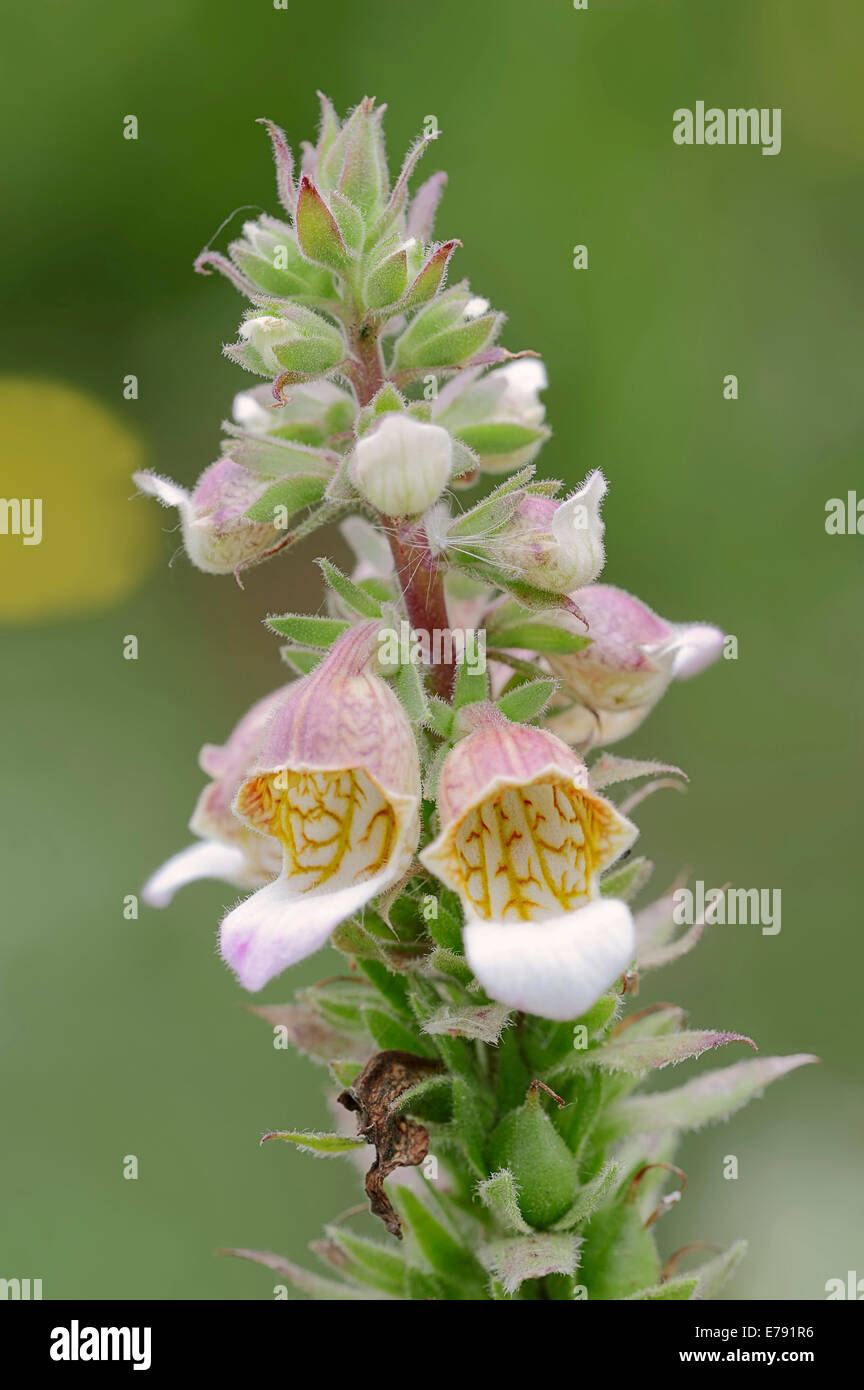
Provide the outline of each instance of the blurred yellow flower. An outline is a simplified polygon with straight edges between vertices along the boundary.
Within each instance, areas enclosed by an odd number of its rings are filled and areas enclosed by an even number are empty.
[[[144,449],[135,432],[113,411],[74,387],[39,379],[0,378],[0,418],[3,422],[0,475],[0,621],[20,623],[69,615],[108,605],[130,592],[148,571],[156,555],[157,524],[148,508],[130,502],[135,490],[130,475],[144,463]]]

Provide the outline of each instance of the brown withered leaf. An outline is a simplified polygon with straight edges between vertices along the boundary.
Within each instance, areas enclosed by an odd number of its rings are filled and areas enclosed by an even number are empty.
[[[376,1157],[366,1176],[365,1185],[372,1213],[380,1218],[395,1237],[402,1239],[401,1221],[383,1187],[385,1179],[396,1167],[420,1165],[426,1156],[429,1142],[428,1132],[422,1125],[392,1111],[393,1104],[405,1091],[433,1073],[446,1070],[442,1062],[399,1050],[384,1050],[371,1057],[350,1087],[338,1095],[338,1103],[357,1114],[358,1134],[375,1147]]]

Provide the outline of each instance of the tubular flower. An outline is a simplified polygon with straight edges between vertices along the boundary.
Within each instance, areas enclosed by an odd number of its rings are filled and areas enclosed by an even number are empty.
[[[468,961],[489,996],[511,1007],[559,1020],[580,1016],[627,967],[634,950],[632,919],[624,904],[609,900],[598,901],[600,873],[633,843],[637,829],[609,802],[592,791],[586,766],[568,746],[547,731],[511,723],[491,704],[472,707],[474,730],[455,746],[443,764],[437,797],[442,832],[420,857],[425,865],[461,897],[467,920],[463,938]]]
[[[268,724],[256,765],[240,786],[234,804],[235,813],[249,829],[272,838],[282,849],[282,871],[278,878],[239,905],[222,921],[221,953],[247,990],[258,990],[281,971],[320,948],[335,927],[402,876],[416,850],[419,833],[420,775],[416,745],[409,723],[389,685],[369,668],[376,649],[377,622],[347,629],[317,669],[291,686]]]
[[[549,724],[574,742],[591,741],[604,744],[624,737],[635,729],[660,699],[672,681],[693,677],[721,655],[724,638],[721,630],[706,624],[673,624],[660,617],[638,599],[617,588],[604,584],[577,590],[570,595],[588,623],[589,644],[575,653],[547,655],[548,664],[561,683],[563,690],[583,706],[554,716]],[[572,630],[585,633],[581,623]],[[560,620],[568,625],[572,620],[565,617]]]
[[[479,370],[470,368],[447,383],[440,392],[433,410],[433,419],[446,427],[474,451],[481,471],[492,474],[508,472],[531,462],[550,433],[544,422],[545,412],[539,393],[547,387],[546,371],[541,361],[527,357],[510,363],[481,376]]]
[[[599,470],[594,470],[572,496],[562,502],[539,496],[527,495],[507,525],[487,545],[488,556],[502,568],[533,584],[554,592],[565,593],[574,587],[590,584],[602,570],[605,560],[603,537],[605,528],[600,513],[600,506],[607,489],[605,478]]]
[[[231,573],[239,567],[263,558],[285,537],[274,524],[253,521],[244,516],[247,509],[260,500],[272,484],[272,479],[261,476],[225,457],[205,468],[191,494],[174,482],[149,472],[135,473],[134,480],[140,491],[156,497],[165,507],[176,507],[179,511],[185,548],[191,562],[202,571],[216,574]]]
[[[189,826],[200,839],[171,858],[152,875],[142,890],[143,899],[154,908],[166,906],[180,887],[203,878],[214,878],[247,888],[257,888],[273,879],[279,872],[281,860],[277,845],[251,830],[237,819],[232,808],[233,799],[258,754],[269,719],[290,688],[284,685],[257,702],[241,719],[223,746],[205,744],[199,756],[200,767],[213,779],[202,790]]]

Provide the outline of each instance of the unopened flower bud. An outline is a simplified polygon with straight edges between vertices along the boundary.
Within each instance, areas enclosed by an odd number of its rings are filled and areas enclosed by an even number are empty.
[[[448,432],[439,426],[423,423],[406,414],[393,412],[385,414],[379,424],[365,433],[357,443],[350,467],[352,480],[362,496],[384,515],[396,517],[417,515],[426,511],[439,498],[449,479],[452,463],[452,441]]]
[[[272,480],[257,474],[226,457],[212,464],[203,472],[191,494],[171,481],[149,472],[135,473],[134,480],[141,491],[155,497],[165,506],[175,507],[179,510],[185,549],[191,561],[197,568],[210,573],[229,573],[265,557],[279,541],[282,534],[273,523],[253,521],[245,516],[246,511],[260,499],[272,484]]]
[[[344,355],[345,347],[340,331],[320,315],[302,305],[292,303],[283,313],[251,316],[242,322],[239,331],[242,343],[227,346],[226,354],[241,365],[262,375],[277,375],[287,371],[303,376],[313,376],[327,372],[335,366]]]
[[[482,472],[499,473],[522,467],[533,460],[549,433],[544,423],[545,410],[539,394],[547,385],[546,370],[538,359],[526,358],[509,363],[482,376],[466,373],[457,376],[440,391],[435,412],[435,419],[446,427],[475,453]]]
[[[563,502],[527,493],[505,525],[486,538],[471,541],[471,551],[515,578],[551,592],[564,594],[575,587],[591,583],[602,569],[605,559],[603,542],[604,526],[599,507],[606,490],[606,483],[601,471],[592,472],[577,492]]]

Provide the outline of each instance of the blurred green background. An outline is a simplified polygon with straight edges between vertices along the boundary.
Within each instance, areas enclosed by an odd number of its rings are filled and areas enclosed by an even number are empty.
[[[657,796],[638,813],[659,893],[684,865],[707,883],[783,889],[783,932],[771,938],[750,927],[715,928],[681,964],[644,982],[640,1003],[680,999],[695,1024],[752,1033],[764,1052],[816,1051],[824,1061],[784,1081],[730,1123],[688,1138],[682,1151],[690,1192],[660,1228],[664,1247],[749,1236],[752,1250],[730,1293],[740,1298],[823,1298],[825,1280],[864,1268],[859,843],[861,538],[826,536],[824,505],[861,479],[855,436],[860,359],[861,105],[854,63],[864,37],[864,13],[836,0],[595,0],[581,13],[568,0],[300,5],[277,11],[268,0],[153,0],[146,6],[51,1],[7,11],[1,97],[4,158],[3,494],[44,497],[44,541],[36,548],[2,536],[3,689],[0,756],[4,775],[0,1276],[42,1277],[45,1297],[271,1298],[269,1273],[212,1255],[218,1245],[264,1246],[300,1259],[324,1221],[359,1199],[355,1171],[256,1142],[267,1127],[330,1128],[323,1071],[274,1046],[214,952],[215,926],[232,889],[190,888],[166,911],[124,921],[122,899],[187,838],[186,822],[201,783],[197,747],[225,736],[240,711],[283,678],[275,641],[259,624],[264,612],[320,603],[310,572],[322,538],[248,577],[246,589],[190,570],[166,514],[132,495],[129,472],[142,463],[189,483],[218,452],[218,423],[249,378],[219,356],[243,309],[229,285],[192,274],[192,259],[241,204],[277,212],[268,141],[254,118],[272,116],[296,144],[314,134],[319,86],[344,110],[366,92],[388,102],[391,164],[433,112],[443,133],[423,171],[450,170],[438,233],[463,239],[457,270],[510,316],[506,344],[539,348],[549,367],[547,472],[575,482],[597,466],[609,475],[607,579],[634,590],[671,619],[713,619],[739,638],[739,656],[673,692],[623,751],[680,762],[692,777],[687,797]],[[678,148],[671,139],[673,109],[705,104],[783,108],[782,154],[765,159],[756,148]],[[265,991],[272,1002],[339,966],[328,953]],[[571,269],[574,244],[588,244],[589,270]],[[740,400],[723,400],[725,374],[739,375]],[[125,374],[139,376],[140,399],[122,400]],[[741,1176],[724,1182],[722,1157],[735,1153]],[[122,660],[125,635],[139,637],[138,662]],[[139,117],[138,142],[121,138],[126,114]],[[139,1181],[122,1178],[126,1154],[140,1159]]]

